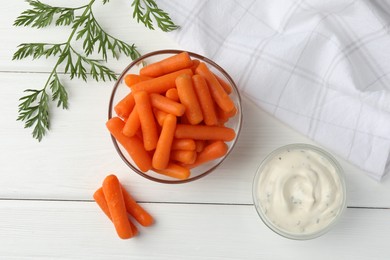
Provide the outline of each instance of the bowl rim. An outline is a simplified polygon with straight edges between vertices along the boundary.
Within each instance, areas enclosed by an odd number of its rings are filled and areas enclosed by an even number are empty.
[[[156,178],[147,174],[143,172],[138,169],[128,161],[126,157],[123,153],[118,144],[115,138],[110,134],[112,141],[117,152],[126,165],[130,167],[134,172],[140,175],[145,178],[156,182],[168,184],[179,184],[191,182],[198,179],[202,178],[210,173],[220,165],[229,155],[235,146],[241,132],[242,124],[243,120],[242,103],[241,96],[237,86],[229,74],[220,66],[216,63],[210,59],[199,54],[190,51],[178,49],[162,49],[164,50],[153,51],[145,54],[132,61],[121,73],[115,82],[111,92],[108,108],[108,120],[112,118],[113,114],[114,100],[116,92],[123,78],[127,73],[129,69],[138,64],[143,60],[150,57],[157,55],[164,54],[177,54],[183,52],[187,52],[191,56],[196,58],[202,61],[209,63],[224,75],[234,89],[237,95],[238,103],[240,107],[238,110],[240,114],[237,114],[239,122],[238,123],[238,127],[235,139],[232,142],[232,144],[226,155],[221,158],[218,163],[206,171],[194,177],[189,178],[184,180],[179,180],[172,179],[172,180]]]
[[[262,160],[257,169],[252,183],[252,197],[254,206],[257,213],[264,224],[271,230],[277,234],[283,237],[294,240],[308,240],[313,239],[319,237],[323,235],[332,229],[334,225],[338,223],[346,208],[347,196],[347,190],[344,171],[339,162],[335,158],[334,156],[325,150],[317,146],[311,144],[301,143],[292,143],[279,147],[275,149],[271,152]],[[335,169],[341,185],[341,191],[343,194],[342,202],[339,210],[337,214],[329,224],[316,232],[305,234],[296,234],[290,233],[272,224],[272,223],[264,214],[256,195],[258,183],[261,173],[261,171],[268,162],[271,159],[281,152],[288,149],[296,149],[298,148],[308,149],[318,153],[330,162]]]

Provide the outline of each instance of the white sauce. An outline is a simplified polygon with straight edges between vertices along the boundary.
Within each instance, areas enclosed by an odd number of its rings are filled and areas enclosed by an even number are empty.
[[[277,154],[267,162],[260,175],[257,185],[257,197],[259,205],[269,221],[279,229],[291,234],[302,234],[302,235],[315,233],[323,229],[329,225],[342,209],[344,196],[342,184],[338,175],[336,168],[325,158],[320,154],[313,150],[298,148],[290,148]]]

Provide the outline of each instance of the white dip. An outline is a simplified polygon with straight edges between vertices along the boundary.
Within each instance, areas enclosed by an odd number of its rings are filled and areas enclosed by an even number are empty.
[[[343,185],[337,172],[337,170],[331,162],[317,151],[302,147],[295,148],[289,147],[275,155],[267,161],[259,174],[256,190],[255,199],[257,198],[258,205],[270,224],[286,233],[300,235],[313,234],[327,227],[344,207],[344,195]]]

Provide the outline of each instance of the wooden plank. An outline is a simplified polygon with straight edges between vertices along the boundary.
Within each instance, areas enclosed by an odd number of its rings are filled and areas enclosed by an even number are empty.
[[[0,259],[54,259],[134,259],[293,259],[387,259],[390,254],[388,243],[390,236],[390,225],[389,210],[348,209],[340,223],[324,236],[310,241],[294,241],[280,237],[268,229],[261,221],[252,206],[222,205],[145,204],[142,205],[156,217],[156,225],[146,228],[140,226],[140,236],[130,240],[120,240],[117,236],[112,224],[94,203],[84,202],[22,201],[0,201],[0,239],[2,243],[0,250]]]
[[[107,118],[108,102],[113,82],[101,83],[63,80],[69,88],[70,108],[66,111],[52,107],[51,131],[40,144],[30,136],[31,129],[23,129],[22,123],[17,121],[17,99],[22,96],[22,91],[26,88],[40,87],[46,79],[47,74],[0,73],[0,81],[4,87],[0,88],[0,96],[5,97],[0,104],[2,116],[0,131],[1,142],[0,149],[0,163],[4,177],[0,183],[0,198],[16,198],[75,199],[86,200],[90,199],[95,189],[100,186],[104,176],[111,172],[116,173],[124,184],[131,189],[137,199],[144,201],[179,202],[207,202],[252,204],[251,188],[253,177],[258,165],[265,156],[275,148],[290,143],[311,141],[287,127],[255,106],[247,99],[243,97],[244,115],[244,123],[238,144],[233,152],[220,168],[208,176],[195,182],[181,185],[169,185],[152,182],[137,175],[127,168],[116,153],[104,124]],[[340,160],[346,171],[348,190],[348,206],[390,207],[390,177],[381,183],[371,180],[367,175],[344,161]]]

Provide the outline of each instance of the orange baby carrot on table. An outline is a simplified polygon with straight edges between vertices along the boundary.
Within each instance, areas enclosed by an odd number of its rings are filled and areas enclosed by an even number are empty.
[[[142,172],[146,172],[152,168],[152,161],[151,156],[147,153],[141,140],[136,136],[131,137],[125,136],[122,132],[125,124],[119,117],[115,117],[107,120],[106,126],[114,138],[123,146],[135,163],[139,168]]]
[[[122,131],[124,135],[128,136],[130,137],[135,135],[140,127],[141,124],[140,121],[139,115],[137,110],[137,106],[135,106],[127,119],[124,127]]]
[[[149,226],[153,224],[154,223],[154,219],[144,208],[140,206],[128,192],[122,187],[122,192],[126,209],[129,214],[134,217],[137,221],[137,222],[143,226]]]
[[[204,62],[201,62],[198,66],[196,70],[196,73],[202,76],[206,81],[209,87],[211,95],[216,103],[220,107],[225,111],[228,112],[234,109],[235,106],[233,102],[229,96],[218,81],[217,79]]]
[[[127,74],[124,79],[126,85],[129,87],[133,86],[135,84],[139,83],[139,82],[151,79],[153,77],[144,76],[136,74]]]
[[[155,149],[157,144],[158,137],[158,133],[156,124],[152,109],[152,106],[150,101],[149,94],[145,91],[138,91],[133,94],[134,96],[141,125],[143,135],[143,139],[145,150],[149,151]]]
[[[166,168],[168,164],[170,157],[171,147],[175,132],[176,126],[176,120],[177,122],[176,116],[172,115],[173,114],[168,114],[165,118],[163,124],[161,133],[157,143],[157,146],[152,159],[152,165],[154,169],[156,169],[160,170]]]
[[[181,103],[185,106],[185,112],[186,116],[190,123],[194,125],[199,123],[203,120],[203,116],[201,108],[196,94],[193,85],[191,76],[185,74],[181,74],[176,79],[176,86]]]
[[[213,73],[216,78],[221,85],[228,95],[231,94],[232,90],[232,86],[227,82],[219,76],[217,74]]]
[[[167,90],[166,94],[164,95],[168,98],[174,101],[179,102],[179,98],[178,93],[176,88],[172,88],[168,90]]]
[[[170,114],[172,114],[176,116],[182,116],[185,112],[185,106],[182,104],[174,101],[162,95],[154,93],[151,93],[150,96],[151,105],[156,108]]]
[[[144,67],[140,70],[140,75],[145,76],[156,77],[169,73],[180,70],[182,69],[191,67],[193,63],[188,53],[186,52],[181,52],[181,53],[174,55],[154,63],[152,63]]]
[[[100,188],[98,190],[97,189],[93,195],[93,197],[95,201],[102,210],[111,221],[111,216],[109,210],[106,200],[104,196],[103,190],[104,189]]]
[[[197,155],[196,151],[192,150],[172,150],[170,155],[170,159],[172,160],[186,164],[192,164],[195,162]]]
[[[197,140],[213,140],[232,141],[236,135],[235,131],[231,128],[226,127],[222,126],[215,126],[197,125],[181,124],[176,125],[175,138],[189,138]]]
[[[177,139],[175,138],[172,143],[172,145],[171,149],[174,150],[188,150],[192,151],[196,149],[196,142],[192,139]]]
[[[95,201],[105,214],[108,218],[112,221],[111,215],[104,195],[103,189],[101,186],[93,195],[93,197]],[[134,235],[135,237],[138,233],[138,228],[133,224],[131,220],[128,220],[129,222]]]
[[[166,116],[169,113],[167,113],[156,108],[153,108],[153,112],[157,121],[160,126],[162,126]]]
[[[138,229],[133,222],[129,219],[129,221],[133,234],[133,236],[137,236],[139,232]]]
[[[103,190],[106,201],[108,206],[112,221],[119,237],[123,239],[131,238],[134,234],[131,228],[127,215],[126,207],[124,201],[121,188],[119,181],[115,175],[109,175],[104,179],[103,184]]]
[[[190,171],[187,167],[181,166],[175,163],[171,162],[170,162],[166,168],[162,170],[159,170],[155,169],[154,171],[160,174],[161,174],[174,178],[183,180],[187,179],[190,175]]]
[[[214,160],[223,156],[227,153],[228,149],[228,147],[226,143],[222,141],[215,141],[210,144],[208,144],[200,153],[199,152],[195,161],[192,165],[187,165],[191,168],[198,166],[209,161],[210,161]]]
[[[148,92],[151,93],[164,93],[168,90],[176,87],[175,84],[176,77],[182,74],[187,74],[191,76],[193,75],[193,73],[191,69],[184,69],[182,70],[176,71],[159,77],[153,78],[149,80],[143,81],[131,86],[132,91],[134,92],[143,90]]]
[[[122,118],[127,118],[130,114],[135,104],[134,97],[132,93],[130,93],[127,95],[120,101],[115,105],[114,109],[117,115]]]
[[[204,121],[206,125],[217,125],[218,121],[216,113],[215,108],[214,102],[211,96],[209,89],[206,82],[202,76],[198,75],[194,75],[192,78],[194,85],[194,89],[197,95],[202,112]]]

